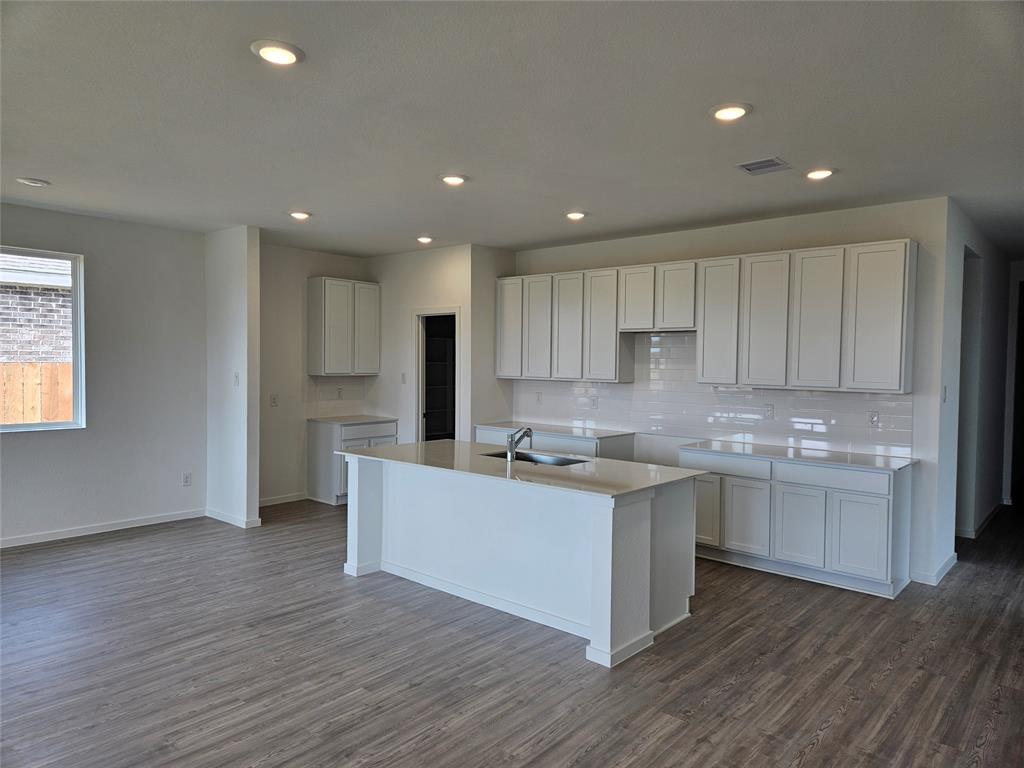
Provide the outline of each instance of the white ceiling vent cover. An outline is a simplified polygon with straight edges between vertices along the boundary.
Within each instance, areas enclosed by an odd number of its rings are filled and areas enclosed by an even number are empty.
[[[773,157],[764,159],[743,163],[736,167],[750,175],[760,175],[778,171],[785,170],[790,168],[789,164],[780,158],[776,157]]]

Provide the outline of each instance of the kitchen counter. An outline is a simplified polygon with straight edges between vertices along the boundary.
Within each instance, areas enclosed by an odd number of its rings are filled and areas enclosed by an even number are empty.
[[[475,426],[487,428],[517,430],[526,427],[531,428],[535,434],[542,435],[562,436],[593,439],[620,436],[635,435],[634,431],[622,430],[599,429],[579,426],[542,424],[530,422],[508,421],[489,423],[482,423]]]
[[[349,455],[489,477],[516,483],[537,484],[565,490],[610,497],[614,497],[681,481],[704,473],[703,471],[634,462],[579,456],[585,463],[563,466],[537,465],[518,461],[509,466],[504,457],[489,457],[482,454],[501,451],[500,447],[489,444],[444,440],[336,451],[339,455]]]
[[[374,415],[357,414],[355,415],[329,416],[308,418],[307,420],[314,422],[346,425],[350,426],[396,422],[399,420],[393,417]]]
[[[890,471],[898,471],[914,463],[916,459],[877,454],[867,454],[830,450],[745,442],[738,442],[714,439],[707,439],[681,444],[680,449],[690,451],[702,451],[711,453],[769,459],[802,461],[865,469],[878,469]]]

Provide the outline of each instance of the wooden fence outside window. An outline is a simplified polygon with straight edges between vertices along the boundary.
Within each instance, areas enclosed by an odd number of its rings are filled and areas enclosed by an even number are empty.
[[[44,422],[64,422],[73,420],[73,364],[69,362],[53,363],[0,362],[2,424],[28,424]]]

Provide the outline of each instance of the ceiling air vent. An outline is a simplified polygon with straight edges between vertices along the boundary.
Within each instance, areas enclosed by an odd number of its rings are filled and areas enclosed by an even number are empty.
[[[736,166],[745,172],[749,175],[760,175],[790,168],[789,164],[780,158],[776,157],[768,158],[744,163]]]

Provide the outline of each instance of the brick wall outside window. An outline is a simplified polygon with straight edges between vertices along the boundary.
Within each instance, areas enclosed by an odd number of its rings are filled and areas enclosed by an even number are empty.
[[[70,289],[0,284],[0,362],[72,362],[72,294]]]

